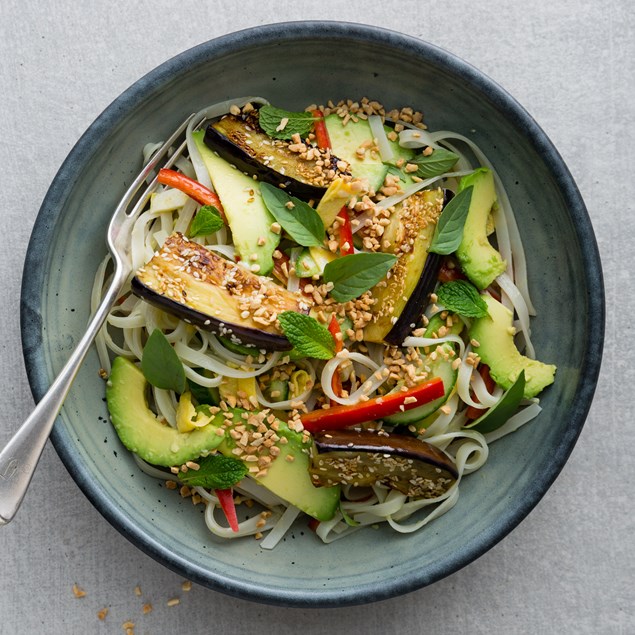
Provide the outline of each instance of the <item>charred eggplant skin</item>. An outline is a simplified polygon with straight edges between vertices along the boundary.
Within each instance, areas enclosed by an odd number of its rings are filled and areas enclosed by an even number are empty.
[[[429,253],[426,260],[420,279],[396,322],[385,338],[386,343],[396,346],[400,346],[405,338],[409,335],[416,326],[429,299],[429,296],[435,288],[440,268],[443,261],[443,257],[434,253]]]
[[[181,319],[187,323],[222,336],[231,338],[234,342],[239,341],[242,345],[252,346],[256,349],[262,349],[276,351],[287,351],[293,348],[289,341],[283,335],[277,335],[238,325],[221,321],[208,314],[200,312],[185,305],[176,303],[169,298],[151,289],[142,283],[139,278],[133,277],[131,284],[131,289],[134,294],[156,307]]]
[[[429,498],[441,495],[457,481],[458,471],[452,460],[436,447],[413,437],[384,433],[380,434],[367,430],[340,430],[314,434],[314,448],[311,465],[311,471],[314,484],[329,486],[337,483],[367,486],[377,483],[387,485],[409,496]]]
[[[132,291],[138,296],[166,311],[204,330],[208,330],[230,338],[234,341],[270,350],[290,350],[292,346],[279,329],[276,317],[284,311],[308,312],[309,306],[303,296],[289,291],[277,285],[269,278],[256,275],[243,266],[225,259],[200,244],[188,240],[179,232],[168,237],[161,248],[146,265],[137,271],[132,282]]]
[[[287,150],[288,143],[273,140],[261,130],[258,124],[257,114],[253,114],[245,120],[233,115],[228,115],[208,125],[205,131],[204,142],[209,148],[215,151],[224,159],[235,166],[241,171],[257,177],[258,180],[282,187],[291,194],[303,199],[312,199],[319,200],[324,194],[329,183],[314,183],[310,180],[318,175],[315,162],[300,158],[299,154]],[[337,173],[337,157],[332,156],[330,167]]]
[[[422,312],[428,301],[429,296],[435,288],[443,259],[440,255],[429,252],[419,281],[409,298],[399,318],[385,338],[388,344],[399,346],[416,326],[420,319]],[[448,189],[443,189],[443,209],[453,199],[454,193]]]

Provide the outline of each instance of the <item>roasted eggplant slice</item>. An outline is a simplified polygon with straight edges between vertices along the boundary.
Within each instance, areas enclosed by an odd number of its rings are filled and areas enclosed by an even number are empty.
[[[409,496],[423,498],[434,498],[446,492],[454,483],[459,475],[456,466],[445,453],[428,443],[409,436],[365,431],[344,430],[314,433],[314,448],[310,467],[313,483],[317,485],[330,486],[340,483],[357,486],[386,485]]]
[[[444,198],[442,189],[421,191],[409,197],[397,206],[390,218],[390,223],[378,239],[382,245],[382,251],[397,255],[398,259],[390,272],[390,276],[372,289],[372,294],[376,301],[372,309],[373,317],[365,329],[364,339],[373,342],[385,341],[398,346],[419,320],[427,302],[427,297],[434,288],[442,259],[439,255],[428,252],[437,221],[442,211]]]
[[[187,240],[178,232],[167,238],[161,250],[143,267],[137,271],[132,283],[132,290],[138,296],[166,311],[205,330],[209,330],[238,342],[270,350],[289,350],[293,347],[276,326],[278,313],[288,310],[305,313],[310,309],[304,297],[281,288],[268,278],[255,275],[243,267],[227,260],[198,244]]]
[[[259,128],[257,111],[253,111],[245,118],[229,114],[207,126],[204,139],[205,144],[240,170],[256,176],[260,180],[276,185],[281,185],[290,193],[300,198],[319,200],[324,194],[326,189],[335,178],[347,173],[338,168],[339,159],[331,154],[325,165],[322,154],[310,159],[302,158],[300,153],[289,150],[290,142],[273,139]]]

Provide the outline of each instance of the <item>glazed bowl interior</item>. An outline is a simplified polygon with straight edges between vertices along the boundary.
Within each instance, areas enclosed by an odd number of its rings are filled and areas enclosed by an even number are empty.
[[[53,437],[55,447],[80,487],[106,518],[144,551],[195,581],[240,597],[283,605],[334,606],[367,602],[397,595],[433,582],[475,559],[509,532],[537,503],[566,461],[586,416],[597,378],[603,330],[603,301],[600,265],[589,219],[572,179],[552,145],[531,118],[505,92],[469,65],[428,44],[393,33],[359,25],[298,23],[258,28],[211,41],[174,58],[136,83],[102,114],[73,150],[52,185],[36,222],[25,268],[22,315],[24,349],[32,388],[38,400],[72,351],[88,319],[91,287],[97,266],[106,253],[104,229],[117,202],[140,167],[141,150],[146,142],[164,139],[185,116],[209,104],[234,97],[260,95],[287,109],[302,109],[310,103],[368,96],[391,108],[408,105],[421,109],[431,129],[449,129],[471,137],[494,163],[508,190],[528,255],[530,286],[538,313],[531,330],[539,357],[558,366],[556,383],[544,393],[542,415],[531,424],[492,445],[488,464],[462,482],[460,499],[455,508],[422,531],[404,536],[385,527],[365,530],[327,546],[318,541],[302,519],[275,551],[264,551],[254,539],[220,541],[207,532],[201,510],[140,472],[109,424],[97,356],[91,351],[56,425]]]

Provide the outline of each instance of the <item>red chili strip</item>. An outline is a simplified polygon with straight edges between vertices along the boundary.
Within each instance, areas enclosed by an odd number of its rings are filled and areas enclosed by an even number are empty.
[[[335,354],[339,353],[343,348],[343,338],[338,320],[335,314],[333,314],[330,322],[328,328],[329,331],[333,337],[335,345]],[[339,371],[335,371],[332,377],[331,384],[333,392],[339,397],[342,393],[342,385]],[[335,405],[332,399],[330,400],[331,406]]]
[[[331,144],[329,135],[325,124],[324,115],[320,110],[313,110],[312,114],[315,120],[314,123],[314,131],[318,148],[322,150],[331,149]]]
[[[442,379],[438,377],[416,386],[408,391],[394,393],[349,406],[337,406],[327,409],[315,410],[300,417],[305,429],[311,432],[342,429],[358,424],[382,418],[398,412],[412,409],[444,396],[444,385]]]
[[[337,215],[341,222],[339,230],[340,255],[343,256],[354,254],[352,225],[348,213],[348,208],[345,204]]]
[[[233,496],[233,491],[231,487],[227,489],[218,489],[214,490],[223,511],[231,529],[235,532],[239,532],[239,528],[235,504]]]
[[[164,168],[159,171],[157,178],[159,183],[170,186],[183,192],[200,204],[203,205],[210,205],[216,207],[224,218],[224,211],[218,195],[199,182],[192,179],[181,173],[168,169]]]

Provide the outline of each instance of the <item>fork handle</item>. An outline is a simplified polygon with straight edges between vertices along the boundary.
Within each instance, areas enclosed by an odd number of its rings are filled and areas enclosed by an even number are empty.
[[[96,311],[92,317],[82,338],[55,380],[29,417],[24,422],[0,453],[0,526],[6,524],[12,520],[18,509],[29,485],[46,442],[59,412],[80,367],[93,341],[120,292],[126,279],[126,274],[121,267],[117,267],[111,282]]]

